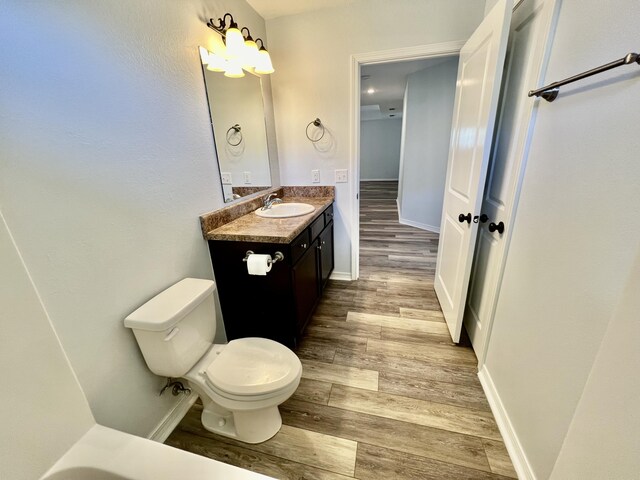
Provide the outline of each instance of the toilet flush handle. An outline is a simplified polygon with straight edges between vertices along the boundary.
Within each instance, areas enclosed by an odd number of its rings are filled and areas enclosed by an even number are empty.
[[[167,342],[169,341],[179,333],[179,328],[175,327],[165,336],[164,341]]]

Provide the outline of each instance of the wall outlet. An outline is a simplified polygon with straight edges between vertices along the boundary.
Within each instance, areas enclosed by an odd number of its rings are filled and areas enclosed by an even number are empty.
[[[252,183],[251,178],[251,172],[247,171],[243,172],[244,179],[244,183],[246,184],[250,184]]]
[[[338,183],[347,183],[348,181],[348,170],[346,169],[336,169],[335,172],[335,182]]]
[[[312,183],[319,183],[320,181],[320,171],[316,169],[317,170],[312,170]]]
[[[221,180],[223,185],[231,185],[232,183],[232,174],[229,172],[222,172],[221,175]]]

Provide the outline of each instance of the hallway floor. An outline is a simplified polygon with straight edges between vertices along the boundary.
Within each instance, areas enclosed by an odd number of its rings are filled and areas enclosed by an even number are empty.
[[[166,442],[170,445],[279,479],[333,480],[346,479],[496,479],[516,476],[476,374],[476,358],[468,342],[456,345],[451,342],[433,287],[438,235],[399,224],[396,206],[397,182],[363,182],[361,186],[360,261],[360,279],[355,282],[330,281],[297,352],[303,364],[303,377],[294,397],[280,406],[284,426],[275,437],[259,445],[248,445],[207,432],[200,423],[201,404],[197,402]]]

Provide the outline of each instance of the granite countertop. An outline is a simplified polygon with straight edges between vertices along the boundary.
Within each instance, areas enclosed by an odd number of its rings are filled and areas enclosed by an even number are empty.
[[[277,195],[286,203],[306,203],[315,207],[314,211],[305,215],[286,218],[263,218],[255,214],[255,210],[260,207],[261,201],[257,204],[253,202],[249,203],[239,212],[244,214],[235,219],[231,219],[219,226],[209,220],[207,216],[201,217],[204,237],[208,240],[239,241],[244,241],[266,243],[279,243],[286,244],[291,242],[329,206],[334,202],[334,190],[326,188],[322,191],[317,191],[315,195],[298,195],[308,193],[291,187],[291,191],[284,190],[284,195]],[[250,213],[244,213],[247,208],[251,208]]]

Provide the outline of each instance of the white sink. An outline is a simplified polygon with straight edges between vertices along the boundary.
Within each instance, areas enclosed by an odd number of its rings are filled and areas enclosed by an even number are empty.
[[[255,211],[256,215],[267,218],[284,218],[300,216],[313,212],[316,208],[310,204],[302,203],[277,203],[272,205],[269,209],[263,210],[261,208]]]

